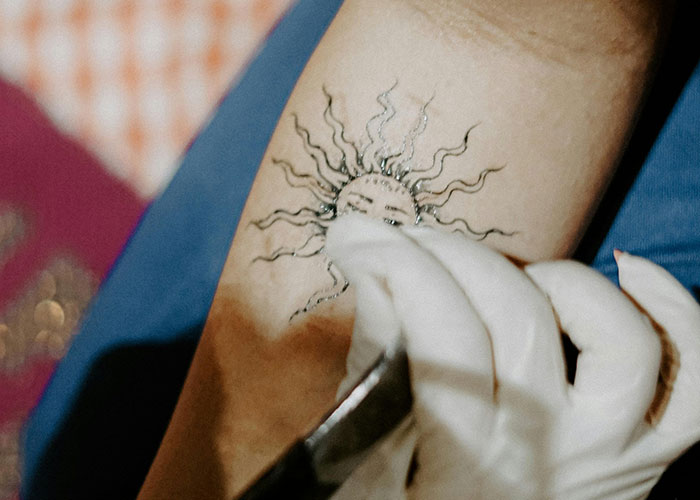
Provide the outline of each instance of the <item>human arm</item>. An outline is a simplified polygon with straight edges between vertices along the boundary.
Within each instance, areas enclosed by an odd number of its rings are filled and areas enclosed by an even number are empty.
[[[418,141],[425,165],[439,148],[459,146],[467,130],[474,125],[465,155],[447,159],[445,180],[475,180],[485,168],[506,167],[488,176],[482,189],[472,194],[456,193],[446,215],[465,219],[479,232],[496,226],[512,236],[491,233],[484,241],[528,261],[564,255],[572,251],[622,150],[649,75],[649,69],[658,44],[662,14],[653,3],[624,7],[600,1],[578,6],[567,2],[532,4],[530,14],[513,11],[517,3],[421,2],[422,6],[435,6],[428,15],[410,3],[347,1],[313,57],[291,97],[266,154],[235,239],[206,328],[181,399],[142,495],[187,496],[193,491],[207,491],[224,497],[237,489],[325,411],[344,372],[344,357],[352,321],[352,297],[349,291],[290,321],[288,317],[331,282],[322,260],[283,258],[271,263],[252,260],[273,253],[280,246],[301,244],[309,234],[282,222],[264,231],[251,224],[279,209],[294,211],[315,201],[307,191],[290,188],[273,158],[286,160],[313,175],[314,165],[294,128],[293,112],[316,139],[331,147],[330,130],[322,118],[327,103],[323,87],[335,98],[334,109],[346,127],[349,138],[358,142],[369,119],[382,109],[374,99],[398,81],[393,94],[403,118],[394,122],[399,130],[410,130],[421,106],[433,97],[427,109],[428,125]]]

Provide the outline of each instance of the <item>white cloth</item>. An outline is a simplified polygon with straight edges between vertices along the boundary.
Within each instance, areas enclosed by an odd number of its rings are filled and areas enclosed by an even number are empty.
[[[668,464],[700,437],[700,309],[691,295],[664,270],[646,260],[624,253],[618,259],[621,288],[667,332],[667,344],[675,347],[676,380],[666,380],[666,400],[652,424],[645,418],[653,400],[659,406],[657,387],[661,357],[661,340],[646,315],[623,293],[595,271],[569,260],[528,265],[523,272],[501,255],[465,237],[417,227],[393,227],[355,214],[335,220],[328,233],[326,251],[357,290],[357,315],[348,365],[347,387],[402,331],[407,340],[415,402],[412,422],[400,427],[342,488],[336,498],[429,499],[479,498],[644,499]],[[574,385],[567,383],[559,325],[580,350]],[[405,489],[406,472],[415,448],[418,465],[412,484]]]

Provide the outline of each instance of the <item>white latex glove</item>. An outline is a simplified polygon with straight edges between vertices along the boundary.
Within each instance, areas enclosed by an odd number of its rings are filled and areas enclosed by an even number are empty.
[[[356,326],[348,366],[351,374],[366,366],[402,329],[408,341],[418,434],[418,469],[408,495],[417,498],[644,498],[667,465],[700,436],[700,311],[693,299],[668,273],[645,260],[624,254],[619,259],[621,286],[665,328],[682,357],[666,409],[653,427],[643,421],[656,390],[661,344],[647,319],[609,281],[578,263],[560,262],[531,265],[526,270],[531,279],[498,253],[460,236],[415,227],[395,228],[354,215],[337,220],[328,232],[327,251],[358,291]],[[413,443],[410,433],[402,429],[383,447],[385,467],[364,468],[344,489],[345,493],[371,482],[370,491],[358,497],[393,498],[404,497],[403,476]],[[551,307],[554,307],[564,329],[581,351],[574,386],[566,384],[559,332]]]

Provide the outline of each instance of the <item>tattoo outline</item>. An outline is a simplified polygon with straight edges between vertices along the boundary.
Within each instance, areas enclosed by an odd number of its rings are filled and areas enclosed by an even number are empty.
[[[339,216],[351,212],[363,213],[392,225],[412,224],[446,228],[466,235],[480,241],[492,234],[511,236],[516,233],[493,228],[482,231],[475,230],[464,218],[443,219],[440,212],[457,192],[472,194],[481,191],[489,174],[501,171],[505,166],[485,168],[470,182],[460,179],[451,180],[435,191],[429,185],[441,179],[447,158],[461,156],[467,151],[469,136],[478,123],[468,128],[461,142],[453,147],[442,147],[435,151],[430,165],[424,168],[414,166],[415,141],[426,129],[428,120],[427,109],[433,98],[422,104],[415,125],[404,135],[400,145],[392,150],[383,132],[397,112],[389,96],[398,83],[376,97],[382,110],[370,118],[365,125],[366,143],[357,144],[346,137],[345,125],[333,113],[333,98],[326,88],[322,87],[326,102],[322,118],[331,131],[332,146],[340,156],[339,162],[332,161],[327,150],[313,142],[309,130],[301,125],[297,115],[292,113],[295,131],[302,141],[304,151],[314,162],[314,173],[299,172],[290,161],[273,157],[272,164],[282,170],[285,181],[291,188],[308,190],[316,206],[305,206],[293,211],[280,208],[250,223],[262,232],[281,222],[302,228],[311,228],[307,238],[301,245],[290,247],[279,247],[270,254],[257,256],[252,262],[273,262],[282,257],[309,258],[321,256],[327,261],[326,270],[332,281],[329,287],[317,291],[308,299],[305,305],[294,312],[289,320],[345,293],[349,284],[334,264],[324,253],[326,232],[330,223]]]

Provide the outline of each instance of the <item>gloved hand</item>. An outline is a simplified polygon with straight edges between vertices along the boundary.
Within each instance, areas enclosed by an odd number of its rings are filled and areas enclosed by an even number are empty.
[[[666,402],[656,394],[662,345],[650,322],[625,295],[600,275],[582,265],[565,261],[530,265],[523,272],[500,255],[464,237],[416,227],[393,228],[357,215],[339,218],[328,231],[327,252],[357,290],[356,325],[348,364],[349,374],[356,374],[402,331],[407,338],[415,403],[415,434],[402,428],[383,447],[384,472],[365,468],[345,491],[360,488],[363,480],[373,485],[363,498],[379,490],[378,498],[516,498],[644,498],[668,464],[700,436],[700,310],[692,297],[665,271],[645,260],[625,254],[618,256],[621,287],[665,329],[677,355],[678,368],[674,381],[667,381]],[[567,384],[558,321],[580,351],[574,385]],[[416,434],[418,468],[408,491],[403,484]],[[660,409],[652,425],[644,419],[653,400]]]

